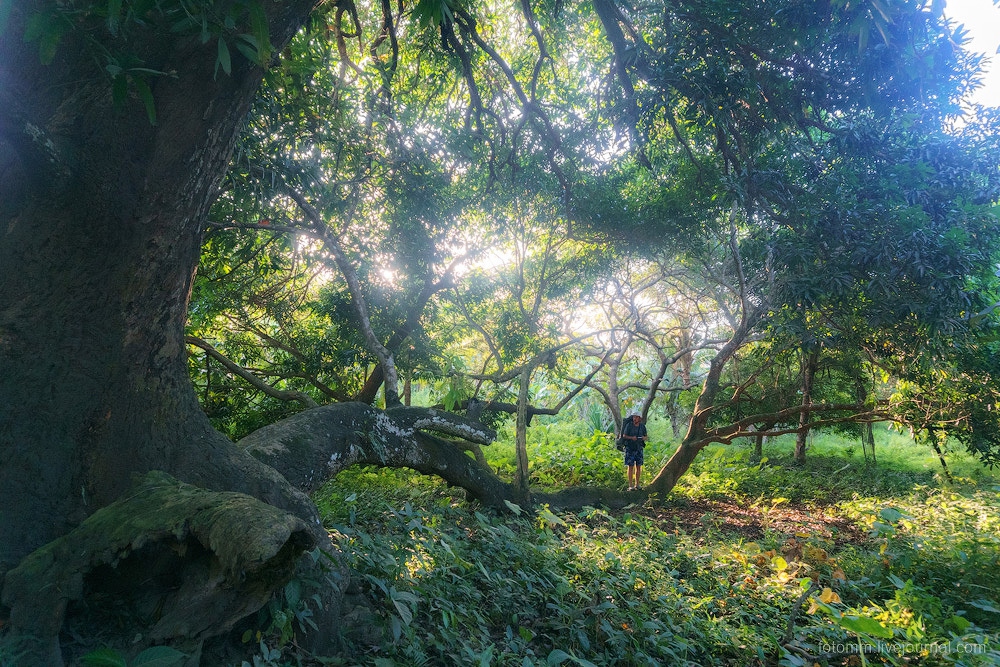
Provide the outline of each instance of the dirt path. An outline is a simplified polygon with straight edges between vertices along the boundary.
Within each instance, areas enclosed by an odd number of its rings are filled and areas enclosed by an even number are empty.
[[[774,508],[754,506],[729,500],[713,501],[701,500],[659,508],[629,509],[633,513],[640,513],[687,532],[695,532],[710,528],[737,534],[750,541],[761,539],[769,529],[790,536],[807,535],[821,537],[832,541],[839,546],[846,543],[859,544],[868,540],[867,534],[855,524],[820,507],[801,505],[780,505]]]

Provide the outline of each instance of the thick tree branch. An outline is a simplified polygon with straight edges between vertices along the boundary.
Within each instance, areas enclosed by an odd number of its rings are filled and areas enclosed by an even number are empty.
[[[458,415],[427,408],[400,407],[385,411],[360,403],[344,403],[307,410],[256,431],[237,444],[254,457],[277,470],[296,487],[305,492],[313,491],[338,472],[352,465],[369,465],[409,468],[425,474],[438,476],[450,484],[464,488],[470,496],[486,505],[506,510],[509,503],[523,502],[513,485],[498,478],[486,464],[465,454],[461,443],[443,439],[433,434],[445,434],[478,444],[489,444],[496,435],[492,430]],[[562,508],[578,508],[592,504],[620,509],[634,500],[634,495],[604,488],[572,488],[554,494],[531,492],[531,501]]]
[[[346,467],[361,464],[410,468],[426,474],[435,474],[451,484],[465,488],[474,497],[488,504],[502,506],[504,500],[514,500],[513,489],[452,443],[436,435],[445,435],[480,444],[489,444],[496,436],[492,430],[458,415],[427,408],[398,407],[385,412],[361,403],[343,403],[308,410],[254,432],[237,444],[250,454],[274,468],[299,489],[310,492]]]

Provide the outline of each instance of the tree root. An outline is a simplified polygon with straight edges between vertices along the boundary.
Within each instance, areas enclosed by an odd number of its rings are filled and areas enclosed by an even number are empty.
[[[105,646],[122,647],[131,654],[153,645],[168,644],[189,654],[189,664],[196,664],[203,640],[230,630],[237,621],[265,605],[274,588],[290,578],[300,555],[315,544],[314,534],[302,519],[240,493],[209,491],[179,482],[165,473],[154,470],[138,480],[131,493],[93,514],[74,530],[31,553],[16,568],[8,572],[3,583],[3,602],[11,613],[1,652],[13,656],[15,664],[63,665],[59,636],[69,616],[91,619]],[[129,636],[113,636],[117,625]]]

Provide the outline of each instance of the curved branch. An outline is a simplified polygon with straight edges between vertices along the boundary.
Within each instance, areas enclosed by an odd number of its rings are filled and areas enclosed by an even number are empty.
[[[285,352],[298,360],[303,367],[307,367],[311,360],[299,349],[272,336],[251,322],[239,320],[230,315],[226,315],[227,319],[242,330],[253,334],[272,347]],[[295,377],[305,380],[326,396],[338,402],[351,400],[349,396],[342,392],[330,387],[323,382],[314,374],[302,372],[280,376],[285,378],[290,377]]]
[[[264,382],[254,374],[226,357],[217,350],[209,343],[195,336],[187,335],[184,341],[205,351],[207,355],[222,365],[228,370],[241,378],[260,391],[274,398],[287,401],[297,401],[308,407],[317,407],[318,405],[314,399],[304,392],[279,390]]]
[[[401,404],[398,392],[399,383],[393,355],[379,340],[372,328],[367,306],[356,271],[347,258],[338,240],[324,222],[318,211],[308,202],[304,196],[293,188],[285,187],[284,191],[292,198],[310,221],[327,249],[332,255],[348,286],[361,328],[361,332],[369,349],[378,359],[383,369],[386,401],[388,408]]]
[[[456,22],[461,32],[470,39],[500,68],[521,105],[525,117],[529,117],[541,123],[541,133],[548,143],[549,151],[548,159],[549,165],[563,190],[564,200],[568,203],[570,184],[562,168],[555,159],[555,153],[559,151],[561,144],[559,136],[549,119],[540,106],[528,97],[509,64],[503,58],[479,33],[475,18],[462,8],[455,8],[455,16],[462,20]]]
[[[436,435],[448,435],[479,444],[490,444],[496,436],[493,430],[458,415],[429,408],[400,407],[383,411],[362,403],[342,403],[307,410],[254,432],[238,443],[248,453],[277,470],[296,487],[307,492],[314,490],[346,467],[362,464],[410,468],[426,474],[435,474],[451,484],[465,488],[474,497],[489,505],[503,506],[503,500],[514,500],[513,488],[495,476],[492,471],[464,453],[460,447]]]
[[[611,330],[599,330],[580,335],[553,346],[547,348],[537,353],[526,362],[510,369],[490,374],[468,374],[467,377],[476,380],[484,380],[499,384],[510,381],[518,377],[523,369],[527,367],[533,368],[544,364],[549,357],[562,350],[590,338],[609,332]]]

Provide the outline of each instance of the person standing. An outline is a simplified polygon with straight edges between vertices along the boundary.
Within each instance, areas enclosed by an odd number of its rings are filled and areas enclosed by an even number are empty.
[[[641,489],[641,471],[644,460],[643,451],[648,437],[646,427],[639,414],[633,414],[625,422],[622,427],[621,436],[625,441],[624,460],[627,476],[629,491]]]

